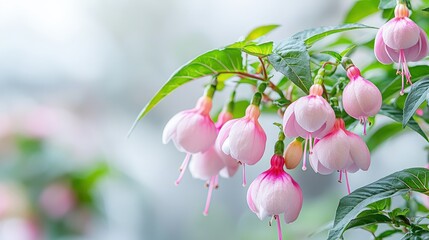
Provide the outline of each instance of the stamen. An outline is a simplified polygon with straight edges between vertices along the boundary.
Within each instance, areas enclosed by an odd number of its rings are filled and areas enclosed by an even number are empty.
[[[338,182],[341,183],[342,183],[342,170],[340,170],[339,173],[339,177]]]
[[[279,240],[282,240],[282,232],[281,228],[280,217],[277,215],[275,215],[275,219],[277,220],[277,224],[278,234]]]
[[[219,177],[218,173],[215,177],[215,183],[214,181],[215,187],[214,185],[215,189],[218,189],[219,187]]]
[[[178,185],[179,185],[180,182],[183,177],[186,170],[188,164],[191,157],[191,154],[189,153],[187,153],[186,156],[179,169],[180,173],[178,178],[175,182],[176,187]]]
[[[344,171],[345,176],[346,180],[346,183],[348,194],[352,193],[351,192],[349,183],[347,171],[345,169]]]
[[[244,188],[247,184],[246,178],[246,174],[245,165],[247,165],[243,163],[242,166],[243,166],[242,179],[243,177],[242,181],[242,185]]]
[[[367,125],[368,119],[367,118],[363,118],[363,124],[364,130],[363,131],[363,135],[367,135]]]
[[[270,228],[272,225],[273,220],[275,220],[275,215],[274,215],[270,218],[269,223]]]
[[[305,140],[304,148],[303,152],[304,150],[303,156],[304,154],[303,159],[303,163],[302,170],[305,171],[306,171],[307,168],[306,165],[307,152],[306,152],[308,141],[309,135],[307,135],[307,138]]]
[[[213,189],[215,184],[217,174],[216,176],[211,177],[209,185],[209,187],[206,203],[205,208],[203,212],[203,215],[206,216],[208,215],[208,212],[210,205]]]
[[[309,154],[313,154],[313,140],[311,134],[309,137]]]

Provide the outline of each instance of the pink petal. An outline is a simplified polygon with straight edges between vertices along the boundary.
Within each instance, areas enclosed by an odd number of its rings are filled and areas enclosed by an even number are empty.
[[[323,175],[327,175],[331,174],[334,170],[326,168],[326,167],[321,164],[316,155],[316,154],[312,153],[314,154],[310,154],[309,157],[310,164],[313,169],[315,172]]]
[[[172,117],[167,123],[164,129],[162,137],[162,142],[165,144],[167,144],[170,140],[176,133],[176,130],[179,123],[187,114],[187,111],[181,111]]]
[[[301,189],[299,185],[292,179],[291,178],[292,183],[288,184],[289,191],[288,189],[288,195],[289,197],[286,211],[284,214],[284,219],[286,223],[290,223],[296,220],[297,219],[302,208],[303,200],[302,190]]]
[[[350,154],[353,161],[356,165],[356,166],[365,171],[369,169],[370,163],[370,153],[368,148],[364,141],[357,135],[351,132],[347,133],[349,139],[350,145]]]
[[[213,146],[208,150],[202,153],[198,153],[193,155],[192,159],[189,165],[189,169],[193,177],[203,180],[208,180],[219,173],[219,172],[225,165]]]
[[[258,210],[256,203],[255,205],[255,200],[257,197],[261,183],[261,182],[264,178],[267,175],[263,173],[264,174],[260,174],[251,184],[248,189],[247,194],[247,202],[249,207],[252,211],[253,212],[257,214],[259,213],[259,208]]]
[[[294,111],[297,123],[304,129],[309,132],[313,132],[321,128],[326,121],[328,116],[327,110],[324,106],[324,102],[327,102],[322,97],[318,96],[305,96],[307,97],[302,97],[296,101],[295,109]]]
[[[190,114],[180,122],[177,126],[176,135],[175,139],[177,144],[187,151],[189,153],[196,153],[205,151],[214,144],[217,136],[217,130],[214,124],[209,115],[204,115],[197,113],[193,114]]]
[[[390,57],[389,56],[386,50],[386,46],[383,39],[383,27],[381,27],[378,32],[375,39],[374,50],[375,55],[378,61],[384,64],[389,64],[393,62],[392,58]]]
[[[253,165],[261,159],[265,150],[266,140],[266,135],[264,131],[258,122],[245,118],[238,121],[232,126],[228,140],[229,140],[230,155],[235,159],[249,165]]]
[[[420,38],[417,44],[415,45],[410,48],[404,50],[407,61],[418,61],[424,58],[428,55],[428,48],[427,44],[428,42],[427,35],[421,28],[420,31]]]
[[[313,154],[315,154],[322,165],[329,169],[336,170],[340,170],[344,169],[347,165],[350,154],[349,155],[350,150],[350,146],[347,135],[345,134],[343,130],[340,129],[330,134],[323,138],[314,146],[313,150]]]
[[[374,116],[380,110],[382,101],[382,97],[380,92],[376,86],[371,82],[361,77],[354,80],[352,80],[346,87],[343,92],[343,106],[346,112],[351,116],[357,119],[364,117]]]
[[[238,119],[234,119],[236,120],[231,120],[226,122],[221,128],[220,130],[217,138],[215,144],[216,149],[221,152],[225,141],[226,141],[229,136],[229,135],[231,128]],[[227,154],[229,154],[229,143],[228,145]]]
[[[384,42],[387,46],[391,48],[396,50],[405,49],[409,48],[416,44],[419,40],[420,34],[420,29],[411,19],[407,18],[394,18],[388,22],[383,26],[383,30],[382,34]]]

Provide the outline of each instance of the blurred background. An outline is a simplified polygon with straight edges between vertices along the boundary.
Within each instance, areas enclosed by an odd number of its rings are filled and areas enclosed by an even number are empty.
[[[169,118],[179,111],[193,107],[207,79],[189,83],[166,98],[138,125],[129,139],[127,133],[138,113],[174,71],[184,63],[202,53],[232,43],[256,26],[267,24],[279,24],[283,26],[271,34],[270,38],[278,42],[303,29],[325,25],[340,24],[354,0],[298,1],[214,0],[162,0],[158,1],[140,0],[40,0],[0,0],[0,240],[80,239],[133,240],[151,239],[203,240],[220,239],[277,239],[276,228],[268,226],[268,220],[262,222],[247,208],[246,197],[247,188],[241,187],[241,172],[230,179],[221,179],[219,189],[214,192],[210,212],[206,218],[202,214],[207,192],[204,182],[192,178],[188,171],[179,187],[173,185],[178,173],[178,168],[184,157],[172,144],[162,146],[161,137],[163,128]],[[290,171],[305,193],[303,210],[297,221],[283,228],[285,239],[304,239],[332,221],[339,198],[347,193],[345,185],[337,182],[337,175],[324,176],[298,170]],[[422,166],[426,163],[425,141],[414,132],[407,132],[400,137],[388,141],[372,155],[372,166],[368,172],[359,172],[350,176],[352,190],[406,167]],[[267,149],[273,146],[277,130],[271,123],[280,120],[275,116],[262,116],[262,124],[269,137]],[[247,168],[249,182],[269,166],[270,150],[256,166]],[[363,231],[349,231],[345,239],[362,239],[371,236]],[[365,64],[367,55],[371,52],[355,56],[355,63]],[[220,108],[226,95],[219,94],[215,109]],[[382,20],[370,19],[369,24],[380,27]],[[309,239],[324,239],[327,233],[315,234]]]

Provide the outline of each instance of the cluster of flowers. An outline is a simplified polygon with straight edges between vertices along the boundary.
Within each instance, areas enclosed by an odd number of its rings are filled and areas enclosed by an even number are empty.
[[[346,179],[348,192],[350,193],[347,174],[356,172],[360,169],[366,171],[370,165],[370,151],[360,136],[347,130],[343,119],[335,114],[334,110],[325,98],[323,82],[324,68],[320,68],[308,95],[300,98],[293,102],[286,108],[283,119],[283,128],[275,147],[275,152],[271,159],[271,168],[259,175],[250,185],[247,195],[248,206],[261,219],[270,216],[277,220],[280,240],[281,234],[279,215],[283,213],[286,224],[295,221],[301,210],[303,200],[301,187],[284,169],[285,164],[288,169],[294,169],[303,158],[303,170],[306,170],[307,148],[311,167],[315,172],[326,175],[338,171],[341,183],[343,173]],[[265,151],[267,137],[258,120],[260,115],[259,105],[265,88],[258,88],[243,118],[233,119],[230,102],[219,115],[217,123],[213,122],[209,114],[212,107],[212,100],[216,87],[210,84],[204,96],[200,98],[195,108],[177,113],[166,125],[163,135],[163,143],[173,141],[179,151],[186,152],[186,157],[180,168],[181,173],[176,183],[178,185],[188,165],[193,177],[207,181],[209,189],[204,215],[208,214],[212,190],[218,186],[218,176],[231,177],[236,173],[239,166],[243,165],[243,185],[246,185],[245,165],[254,165],[261,159]],[[395,11],[395,17],[379,30],[375,44],[375,53],[378,60],[385,64],[395,62],[399,64],[400,72],[411,83],[407,62],[421,59],[427,55],[427,37],[423,30],[408,18],[409,12],[404,4],[398,4]],[[360,70],[346,57],[342,62],[350,81],[343,91],[341,106],[348,115],[360,121],[364,126],[364,135],[369,117],[378,113],[382,103],[381,93],[375,85],[361,76]],[[289,138],[295,138],[284,151],[283,141],[285,136]],[[304,138],[304,150],[300,140]]]

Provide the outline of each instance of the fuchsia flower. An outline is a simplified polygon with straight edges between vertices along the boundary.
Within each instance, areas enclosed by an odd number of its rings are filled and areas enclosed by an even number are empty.
[[[332,128],[335,121],[335,114],[329,103],[322,97],[323,91],[323,87],[318,84],[314,84],[310,89],[310,95],[300,98],[294,102],[286,109],[283,120],[284,132],[287,137],[296,137],[300,136],[305,139],[304,152],[306,151],[307,143],[310,143],[310,153],[312,150],[312,138],[323,138]],[[306,170],[306,154],[304,154],[303,166],[302,170]]]
[[[283,170],[284,158],[280,155],[275,154],[271,159],[271,168],[258,176],[251,184],[247,193],[247,202],[249,207],[261,220],[267,216],[271,216],[276,219],[279,233],[279,239],[282,239],[282,234],[281,232],[279,215],[284,213],[284,219],[286,223],[290,223],[296,220],[302,207],[303,200],[302,191],[298,183],[287,173]]]
[[[405,4],[398,4],[395,9],[395,18],[392,19],[380,28],[375,39],[374,52],[378,61],[384,64],[389,64],[393,62],[398,63],[398,73],[401,73],[402,77],[402,88],[400,93],[404,94],[404,76],[409,84],[411,84],[411,76],[407,64],[408,61],[419,61],[428,55],[427,39],[427,35],[422,29],[409,18],[409,10]]]
[[[347,172],[351,172],[353,173],[360,169],[366,171],[370,165],[370,154],[368,148],[363,140],[357,135],[345,129],[345,125],[343,119],[337,119],[331,132],[321,139],[315,142],[312,155],[310,153],[310,163],[315,172],[325,175],[332,173],[334,171],[340,171],[340,182],[342,174],[345,173],[348,192],[350,193],[350,189],[348,181]]]
[[[215,149],[222,159],[225,166],[220,172],[219,175],[225,178],[228,178],[233,176],[238,171],[239,165],[238,161],[230,156],[230,155],[225,154],[222,150],[216,147],[215,148]],[[215,124],[219,132],[222,127],[223,127],[226,122],[230,121],[233,117],[231,113],[226,111],[222,111],[219,116],[218,118],[218,122]]]
[[[251,104],[246,108],[246,115],[242,118],[228,121],[221,129],[218,137],[216,141],[216,148],[226,154],[243,164],[243,185],[245,185],[245,164],[252,165],[256,164],[262,157],[265,150],[266,140],[267,138],[265,133],[258,121],[260,114],[259,106]]]
[[[164,129],[163,136],[162,136],[164,145],[165,144],[172,140],[178,149],[180,151],[188,153],[196,153],[205,151],[214,144],[217,136],[217,131],[215,125],[210,117],[209,113],[212,107],[212,99],[206,96],[204,96],[199,99],[195,108],[177,113],[167,124]]]
[[[351,116],[356,119],[359,119],[364,125],[364,134],[366,134],[366,124],[369,116],[373,116],[378,113],[381,107],[382,101],[382,97],[380,92],[378,88],[371,82],[367,80],[362,77],[358,68],[353,65],[347,69],[347,74],[351,81],[347,85],[344,90],[342,99],[344,110]]]
[[[206,204],[203,214],[208,216],[208,211],[210,206],[211,198],[213,189],[218,187],[218,177],[221,170],[226,171],[227,177],[232,176],[236,172],[238,168],[238,164],[236,160],[232,159],[230,160],[231,157],[224,154],[216,150],[213,144],[208,150],[204,152],[198,153],[192,155],[192,160],[189,165],[189,169],[193,177],[206,181],[209,188]],[[216,124],[216,129],[219,131],[223,124],[231,119],[232,119],[232,114],[226,111],[222,111],[219,116],[218,121]]]
[[[209,96],[204,96],[199,99],[195,108],[193,109],[183,111],[173,116],[164,128],[163,137],[163,142],[164,144],[168,143],[171,139],[179,151],[186,152],[187,154],[179,170],[181,171],[180,175],[175,184],[178,185],[186,169],[192,153],[193,154],[206,151],[214,144],[218,133],[215,125],[210,117],[209,113],[212,107],[212,100]]]

